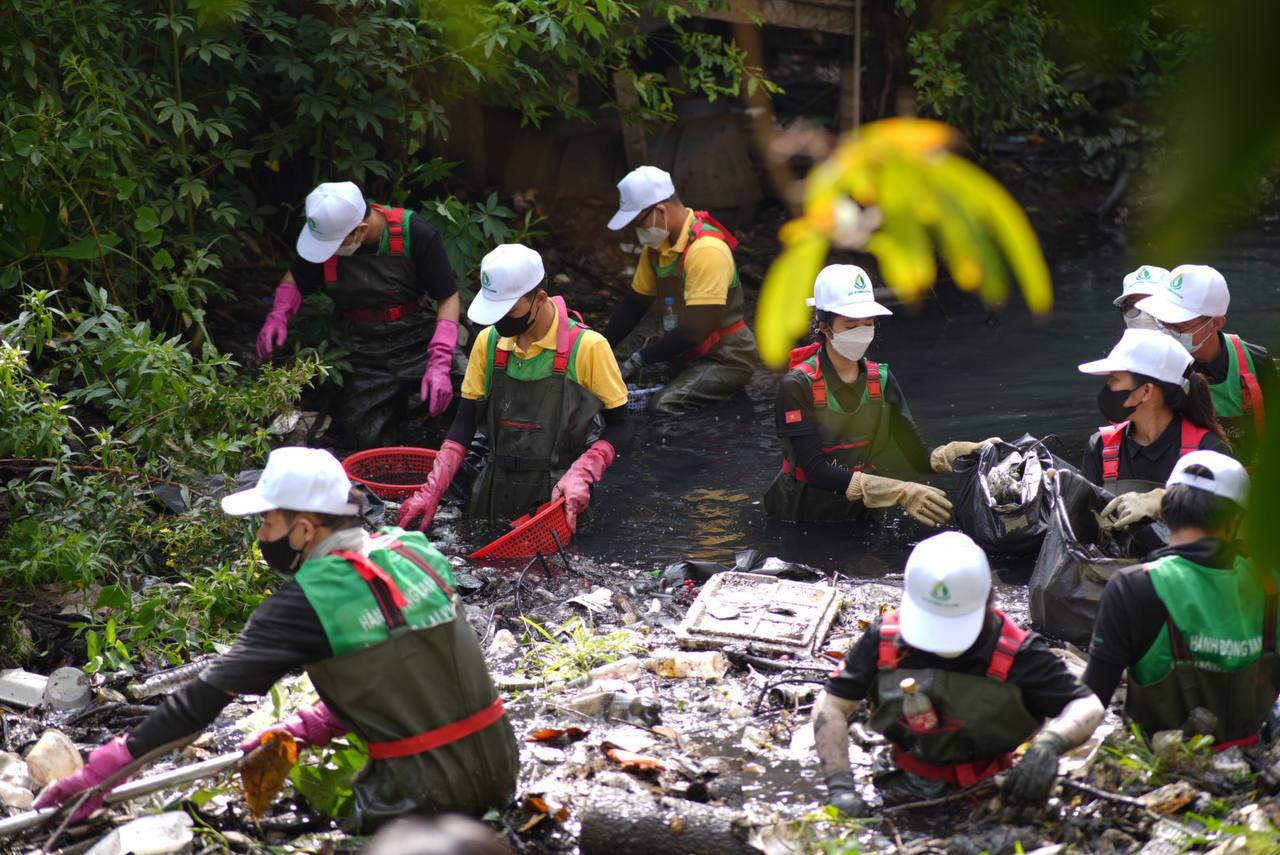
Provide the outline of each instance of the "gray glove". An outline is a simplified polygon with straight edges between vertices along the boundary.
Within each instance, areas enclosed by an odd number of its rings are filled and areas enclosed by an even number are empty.
[[[1008,802],[1027,806],[1041,806],[1047,801],[1058,770],[1058,759],[1067,746],[1066,739],[1057,733],[1046,732],[1038,736],[1019,762],[1006,774],[1001,793]]]
[[[624,361],[619,365],[621,376],[624,381],[630,380],[634,375],[638,373],[645,363],[639,351],[633,353]]]
[[[1134,525],[1150,520],[1160,519],[1161,503],[1165,492],[1165,488],[1156,488],[1148,492],[1131,492],[1122,494],[1116,497],[1100,511],[1101,525],[1104,529],[1126,529]]]
[[[830,775],[825,779],[828,790],[828,804],[836,808],[845,815],[851,817],[860,817],[866,815],[866,804],[858,794],[856,790],[856,782],[852,772],[838,772]]]

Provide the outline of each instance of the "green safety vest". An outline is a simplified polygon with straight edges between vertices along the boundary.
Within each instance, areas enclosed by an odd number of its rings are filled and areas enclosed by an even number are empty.
[[[499,347],[496,330],[489,335],[485,397],[477,402],[478,420],[484,424],[489,443],[487,462],[471,493],[470,516],[505,523],[549,501],[554,485],[587,446],[592,427],[603,405],[599,398],[579,382],[575,363],[585,327],[570,317],[562,297],[552,297],[558,316],[556,350],[545,349],[527,361]]]
[[[872,471],[875,467],[875,458],[889,447],[891,440],[892,408],[884,401],[883,390],[888,384],[889,368],[887,364],[863,359],[860,364],[867,380],[858,406],[851,412],[846,412],[834,395],[829,395],[822,372],[820,344],[794,349],[792,356],[792,374],[803,378],[809,385],[813,396],[814,414],[825,459],[851,471]],[[848,501],[843,495],[809,486],[805,473],[796,463],[791,442],[783,441],[783,465],[765,494],[765,510],[773,518],[794,522],[838,521],[855,517],[864,511],[862,506]]]
[[[420,533],[390,528],[379,530],[378,545],[368,557],[342,551],[304,561],[295,577],[319,619],[334,653],[331,658],[305,667],[324,703],[366,741],[371,759],[356,779],[351,827],[367,832],[385,820],[408,813],[460,812],[478,816],[492,808],[503,808],[513,796],[518,770],[518,753],[513,732],[489,673],[477,637],[454,590],[451,564]]]
[[[1238,335],[1223,333],[1223,341],[1228,360],[1228,370],[1223,382],[1209,384],[1215,414],[1222,423],[1234,446],[1239,444],[1241,438],[1250,437],[1255,443],[1260,439],[1265,428],[1265,412],[1262,392],[1258,383],[1253,357]]]
[[[1238,557],[1231,569],[1205,567],[1173,554],[1143,567],[1168,612],[1168,620],[1154,643],[1130,669],[1131,682],[1126,703],[1127,716],[1148,731],[1180,729],[1193,709],[1204,706],[1219,718],[1214,737],[1220,744],[1253,738],[1280,691],[1280,658],[1276,654],[1277,626],[1276,622],[1277,582],[1274,574],[1257,569],[1247,558]]]

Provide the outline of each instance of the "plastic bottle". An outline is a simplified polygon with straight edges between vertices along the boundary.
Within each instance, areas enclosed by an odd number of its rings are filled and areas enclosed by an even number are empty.
[[[919,692],[917,683],[914,678],[906,678],[901,681],[900,686],[903,692],[903,714],[909,728],[914,731],[926,731],[938,728],[939,721],[930,699],[923,693]]]
[[[662,325],[665,332],[670,332],[676,329],[678,325],[678,318],[675,311],[674,304],[674,297],[669,296],[664,299],[664,305],[662,321]]]

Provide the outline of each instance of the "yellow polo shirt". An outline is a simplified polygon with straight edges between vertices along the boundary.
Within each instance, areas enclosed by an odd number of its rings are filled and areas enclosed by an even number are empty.
[[[709,306],[726,305],[735,270],[732,252],[727,243],[714,235],[706,235],[694,243],[685,259],[684,304],[690,306],[704,305]],[[647,247],[642,252],[633,278],[632,287],[635,292],[646,297],[657,297],[657,276],[654,265],[653,250]],[[694,211],[689,211],[677,242],[673,245],[666,240],[658,250],[658,263],[664,267],[676,263],[688,244],[694,219]]]
[[[627,390],[612,350],[605,338],[594,330],[586,329],[581,334],[576,357],[576,374],[578,382],[600,400],[604,409],[613,409],[627,404]],[[476,338],[472,348],[462,386],[462,394],[465,399],[479,400],[485,397],[488,347],[491,336],[497,335],[496,330],[491,326],[483,329]],[[557,312],[547,333],[525,350],[519,349],[514,338],[500,337],[497,343],[498,349],[512,351],[517,358],[530,359],[545,350],[555,350],[560,319]]]

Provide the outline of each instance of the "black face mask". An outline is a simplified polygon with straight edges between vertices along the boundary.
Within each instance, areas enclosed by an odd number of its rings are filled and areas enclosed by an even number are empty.
[[[1105,383],[1098,395],[1097,403],[1101,413],[1110,423],[1117,424],[1128,420],[1137,408],[1136,406],[1126,406],[1124,403],[1136,389],[1111,390]]]
[[[281,537],[270,541],[259,539],[258,545],[264,559],[270,568],[286,575],[291,575],[296,572],[301,561],[303,549],[291,546],[289,539],[292,528]]]
[[[532,304],[530,308],[524,315],[516,316],[505,316],[497,321],[494,326],[499,335],[505,337],[515,337],[525,332],[532,326],[535,314]]]

